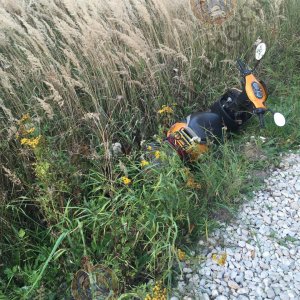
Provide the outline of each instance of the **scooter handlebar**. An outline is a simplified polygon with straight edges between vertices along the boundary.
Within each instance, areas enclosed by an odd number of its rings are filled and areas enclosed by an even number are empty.
[[[245,65],[241,59],[238,59],[237,62],[237,64],[239,68],[241,73],[244,73],[245,67],[244,68]]]

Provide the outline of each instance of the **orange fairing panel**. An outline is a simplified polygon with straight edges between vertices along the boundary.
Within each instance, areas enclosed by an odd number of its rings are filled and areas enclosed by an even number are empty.
[[[171,134],[181,130],[182,129],[188,126],[187,125],[186,123],[177,123],[173,125],[168,132],[167,135],[168,137]]]
[[[167,134],[168,138],[173,136],[175,140],[171,139],[168,139],[169,143],[174,147],[181,157],[186,158],[184,157],[188,156],[190,161],[194,161],[198,159],[201,155],[202,154],[208,150],[208,146],[205,144],[197,144],[191,141],[184,131],[188,124],[184,123],[175,123],[170,129]]]
[[[255,108],[261,108],[266,109],[266,107],[264,104],[267,98],[267,94],[265,89],[263,86],[256,78],[253,74],[250,74],[246,76],[246,85],[245,87],[247,95],[250,101],[254,104]],[[255,96],[255,94],[252,87],[252,84],[256,82],[258,84],[263,94],[263,96],[261,99]]]

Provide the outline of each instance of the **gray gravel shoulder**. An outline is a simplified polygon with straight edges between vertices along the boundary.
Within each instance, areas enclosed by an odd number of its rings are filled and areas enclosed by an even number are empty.
[[[213,299],[220,300],[233,299],[242,300],[253,299],[257,300],[268,299],[284,300],[295,299],[300,299],[300,153],[292,154],[283,157],[279,168],[271,171],[262,190],[254,193],[254,199],[242,206],[236,220],[231,225],[221,224],[220,228],[211,234],[209,240],[199,242],[199,254],[204,258],[202,262],[196,263],[184,263],[183,274],[179,279],[177,288],[171,300],[181,299],[188,300],[206,300]]]

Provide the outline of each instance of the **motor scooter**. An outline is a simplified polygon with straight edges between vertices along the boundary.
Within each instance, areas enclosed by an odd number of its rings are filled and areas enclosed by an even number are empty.
[[[280,127],[286,124],[285,118],[282,114],[272,112],[266,105],[268,94],[267,88],[264,82],[258,79],[255,75],[257,68],[266,52],[267,48],[265,43],[259,43],[256,48],[255,55],[256,63],[253,69],[250,69],[242,59],[237,59],[237,65],[240,72],[242,89],[232,88],[228,90],[217,100],[211,105],[209,111],[192,113],[184,120],[176,123],[168,130],[166,140],[178,153],[184,160],[193,161],[198,159],[203,153],[207,151],[211,143],[220,142],[224,141],[224,132],[236,132],[254,115],[258,116],[259,122],[261,128],[265,127],[264,117],[266,112],[271,112],[274,117],[275,124]]]

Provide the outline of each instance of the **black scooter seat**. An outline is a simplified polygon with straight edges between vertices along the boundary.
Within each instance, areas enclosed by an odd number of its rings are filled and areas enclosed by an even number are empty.
[[[222,127],[223,127],[221,119],[219,115],[214,113],[208,112],[196,112],[187,117],[187,125],[195,132],[197,136],[201,138],[202,142],[204,140],[210,140],[221,141],[222,139]]]

